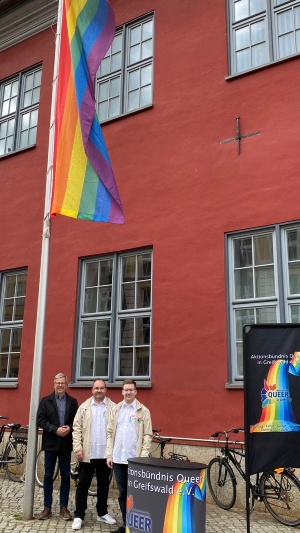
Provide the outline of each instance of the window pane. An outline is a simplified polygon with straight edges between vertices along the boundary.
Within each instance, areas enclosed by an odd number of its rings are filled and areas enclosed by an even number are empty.
[[[150,317],[142,317],[136,319],[136,325],[135,323],[136,329],[136,345],[149,345],[150,343]]]
[[[116,72],[116,71],[121,69],[121,62],[122,56],[120,51],[119,53],[112,55],[111,62],[111,72]]]
[[[151,57],[153,54],[153,41],[151,40],[149,40],[142,43],[142,60]]]
[[[279,38],[279,57],[281,58],[286,57],[294,53],[295,52],[294,47],[294,38],[293,33],[282,36],[280,37]]]
[[[136,259],[136,256],[130,256],[126,257],[122,258],[123,282],[124,281],[125,282],[135,280]]]
[[[129,61],[129,65],[131,65],[141,60],[141,45],[139,44],[130,48]]]
[[[276,315],[276,308],[274,307],[268,307],[264,308],[260,308],[256,309],[256,322],[259,323],[275,323],[277,322]]]
[[[120,322],[120,345],[123,346],[133,346],[134,332],[134,319],[132,318],[128,318],[126,319],[121,319]]]
[[[289,294],[300,294],[300,266],[299,262],[294,264],[289,264],[288,268],[289,272]]]
[[[87,348],[94,347],[95,345],[95,329],[96,323],[91,321],[87,322],[83,322],[82,338],[82,348]]]
[[[98,298],[98,310],[99,312],[110,311],[111,309],[111,287],[101,287],[100,289],[99,287]]]
[[[287,232],[288,255],[288,261],[296,260],[300,260],[300,229],[296,229]]]
[[[98,115],[100,120],[104,120],[108,118],[108,103],[107,101],[99,104],[98,109]]]
[[[87,349],[89,350],[82,349],[81,352],[81,360],[80,375],[83,376],[93,376],[94,374],[94,350],[92,349]]]
[[[249,0],[236,0],[234,4],[234,20],[236,21],[240,20],[249,16],[249,3],[248,5]]]
[[[150,65],[147,66],[142,68],[141,71],[141,86],[150,85],[152,80],[151,75],[152,69]]]
[[[11,332],[11,328],[5,329],[7,328],[2,328],[4,329],[0,329],[0,352],[9,352],[10,348],[10,342]]]
[[[109,115],[110,117],[119,115],[120,113],[120,98],[118,97],[119,98],[114,98],[110,100],[109,105]]]
[[[236,30],[235,34],[236,38],[236,51],[241,50],[246,48],[250,46],[250,27],[248,26],[243,28]]]
[[[251,62],[250,49],[247,49],[240,52],[237,52],[236,57],[236,67],[237,73],[242,72],[251,68]]]
[[[272,235],[263,235],[256,237],[255,236],[253,240],[254,248],[254,265],[263,265],[273,263],[273,248]]]
[[[21,348],[22,330],[22,328],[14,328],[13,330],[12,328],[11,345],[11,351],[14,352],[19,352]]]
[[[259,44],[261,45],[257,45],[252,48],[252,67],[256,67],[265,64],[267,61],[266,48],[266,44]]]
[[[290,10],[282,12],[277,15],[278,30],[278,34],[280,35],[293,31],[293,16],[291,8]]]
[[[119,96],[120,94],[120,77],[119,77],[111,80],[110,91],[110,96],[112,97]]]
[[[137,283],[137,308],[147,308],[151,306],[151,280]]]
[[[136,27],[135,27],[130,30],[130,45],[132,46],[141,42],[141,25],[140,25]]]
[[[101,62],[100,67],[100,74],[101,76],[105,76],[105,75],[109,74],[110,70],[110,55],[109,57],[105,57]]]
[[[251,44],[254,45],[261,42],[265,41],[265,21],[261,21],[251,25]]]
[[[122,33],[119,33],[119,34],[115,36],[111,47],[111,53],[113,54],[117,54],[115,53],[121,52],[122,48]]]
[[[13,353],[12,355],[11,353],[10,359],[8,375],[9,378],[17,378],[18,376],[19,369],[20,353]]]
[[[96,346],[101,348],[105,347],[109,347],[110,335],[110,320],[99,320],[101,321],[97,321],[96,332]]]
[[[132,376],[133,374],[133,349],[131,348],[122,348],[120,351],[120,376]]]
[[[135,375],[140,376],[148,376],[149,374],[149,359],[150,361],[149,352],[149,348],[145,348],[137,347],[135,353]]]
[[[144,254],[138,256],[137,259],[138,268],[137,277],[138,280],[142,280],[146,279],[151,278],[151,254]]]
[[[239,270],[235,271],[234,275],[235,283],[235,299],[246,299],[254,297],[253,278],[253,273],[252,269],[245,269],[243,270]]]
[[[15,303],[15,313],[14,320],[23,320],[24,316],[25,297],[21,297],[20,298],[16,298]]]
[[[97,262],[94,262],[90,263],[86,263],[85,278],[85,283],[86,287],[93,287],[98,285],[98,267],[99,263]]]
[[[295,7],[294,10],[294,19],[295,29],[299,29],[300,27],[300,7]]]
[[[129,73],[129,91],[131,91],[137,88],[139,88],[140,84],[140,72],[139,70],[135,70],[135,71]]]
[[[300,305],[291,305],[290,308],[291,315],[291,319],[292,323],[300,323]]]
[[[113,263],[111,259],[107,260],[102,260],[100,263],[100,284],[101,286],[106,285],[111,285],[112,283],[112,271]]]
[[[141,88],[140,99],[140,107],[148,105],[152,103],[152,93],[151,86],[146,86],[148,87],[143,87]]]
[[[265,0],[250,0],[250,15],[253,15],[261,12],[265,10],[266,9]]]
[[[92,313],[96,312],[97,304],[97,288],[91,288],[85,290],[84,305],[84,313]]]
[[[255,323],[255,319],[254,310],[253,308],[251,309],[245,309],[237,310],[235,311],[236,323],[236,340],[238,341],[242,341],[243,337],[243,326],[247,324],[247,325]]]
[[[108,354],[108,350],[102,349],[96,349],[95,352],[95,371],[94,375],[96,376],[100,376],[104,377],[108,376],[108,358],[109,360]]]
[[[152,20],[142,24],[142,40],[144,41],[148,39],[152,38],[153,34],[153,22]]]
[[[128,94],[128,108],[129,112],[131,110],[138,109],[139,107],[139,90],[137,90]]]
[[[257,298],[262,297],[266,297],[275,296],[274,268],[271,266],[267,267],[261,267],[255,269],[255,278],[256,296]]]

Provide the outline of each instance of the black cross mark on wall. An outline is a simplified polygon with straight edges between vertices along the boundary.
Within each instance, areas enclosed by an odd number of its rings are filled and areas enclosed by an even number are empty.
[[[243,135],[240,134],[240,117],[237,117],[236,120],[236,137],[227,139],[219,142],[221,143],[219,144],[224,144],[233,141],[237,141],[237,154],[240,155],[240,143],[242,139],[260,134],[260,131],[258,131]]]

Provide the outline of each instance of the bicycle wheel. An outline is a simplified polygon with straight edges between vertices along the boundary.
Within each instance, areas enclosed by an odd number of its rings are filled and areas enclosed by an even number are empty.
[[[8,476],[10,480],[17,482],[24,482],[25,480],[26,461],[27,455],[27,440],[21,439],[17,439],[13,441],[9,441],[4,455],[5,467]]]
[[[300,484],[297,478],[285,470],[281,473],[273,472],[264,472],[261,478],[261,495],[264,503],[267,509],[276,520],[285,525],[290,526],[295,526],[300,525]]]
[[[236,500],[236,480],[232,469],[229,464],[220,457],[216,457],[209,462],[207,472],[207,477],[209,489],[214,500],[220,508],[227,510],[233,507]]]
[[[37,484],[41,487],[45,486],[44,485],[45,460],[44,453],[46,453],[42,450],[40,450],[37,455],[35,471],[35,477]],[[57,460],[56,462],[53,479],[54,480],[57,478],[59,470],[59,465]]]

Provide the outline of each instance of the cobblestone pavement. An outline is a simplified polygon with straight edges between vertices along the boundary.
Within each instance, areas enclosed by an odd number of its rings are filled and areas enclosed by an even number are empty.
[[[34,511],[35,519],[27,521],[22,521],[24,485],[20,483],[15,483],[8,480],[4,473],[0,473],[0,533],[26,533],[38,531],[50,533],[57,533],[72,532],[71,526],[72,522],[64,521],[58,518],[59,508],[58,489],[54,489],[53,517],[45,521],[40,521],[36,519],[43,506],[43,491],[40,487],[35,488]],[[206,511],[206,533],[247,533],[245,514],[242,510],[235,508],[229,511],[220,510],[216,505],[208,501]],[[257,532],[262,533],[287,533],[291,531],[299,531],[299,527],[295,528],[283,526],[274,520],[268,512],[264,510],[263,504],[259,504],[261,511],[254,511],[250,517],[250,529],[251,533]],[[82,529],[83,533],[108,533],[117,527],[103,524],[96,521],[97,516],[94,498],[88,497],[88,509]],[[118,506],[117,491],[111,490],[108,505],[110,514],[117,519],[117,523],[121,525],[121,517]],[[69,509],[73,512],[75,491],[73,486],[71,491]]]

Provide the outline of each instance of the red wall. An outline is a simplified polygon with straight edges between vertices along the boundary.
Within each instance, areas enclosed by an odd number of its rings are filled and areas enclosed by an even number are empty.
[[[124,226],[98,224],[57,217],[52,226],[42,390],[43,395],[51,392],[53,375],[62,370],[72,378],[75,319],[79,257],[154,245],[153,303],[152,389],[139,390],[138,396],[152,411],[153,424],[162,428],[164,434],[206,439],[215,429],[243,424],[243,391],[224,389],[228,379],[227,358],[224,236],[225,232],[299,219],[298,181],[300,108],[298,95],[300,83],[299,57],[228,80],[225,0],[208,2],[172,0],[113,0],[118,25],[155,9],[154,104],[152,108],[104,124],[103,130],[125,212]],[[28,265],[28,280],[21,361],[18,389],[0,389],[1,412],[25,424],[28,419],[41,243],[54,44],[53,32],[48,30],[2,54],[1,76],[4,77],[43,60],[43,73],[37,144],[36,148],[1,159],[1,208],[0,217],[1,239],[0,270]],[[235,136],[235,119],[241,116],[241,134],[260,131],[259,135],[242,140],[240,157],[235,142],[222,145],[219,141]],[[89,394],[89,390],[83,388],[70,391],[81,403]],[[116,401],[121,399],[120,389],[110,389],[109,396]]]

